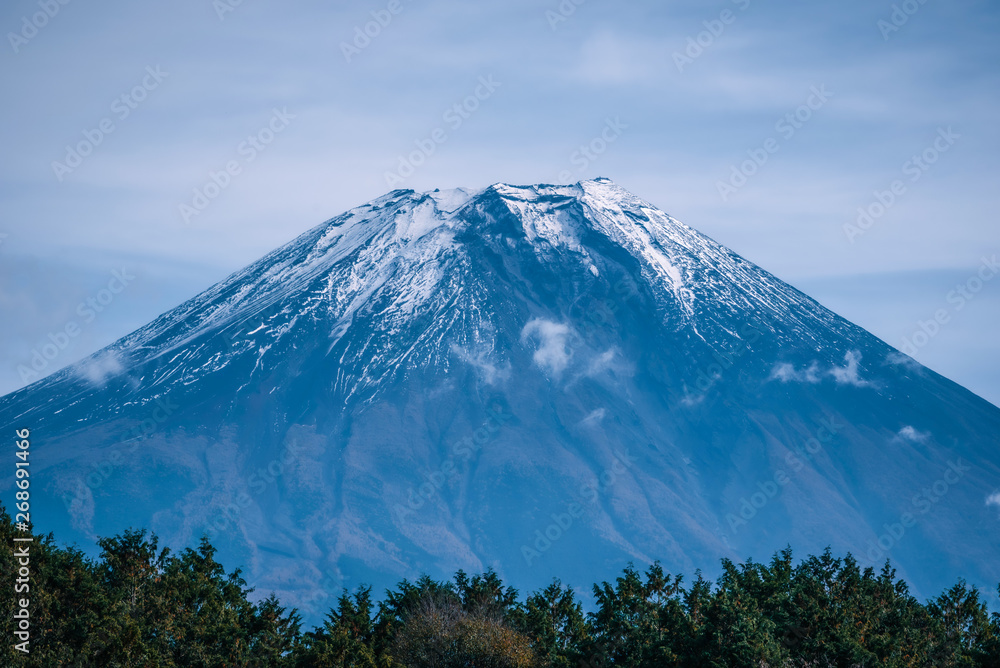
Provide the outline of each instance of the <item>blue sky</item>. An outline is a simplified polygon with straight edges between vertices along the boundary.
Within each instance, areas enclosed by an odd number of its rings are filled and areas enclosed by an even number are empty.
[[[984,262],[1000,252],[997,230],[998,81],[1000,6],[977,1],[840,2],[610,2],[606,0],[466,3],[411,0],[331,3],[248,0],[186,0],[162,5],[14,0],[0,9],[0,68],[5,86],[0,195],[0,301],[6,321],[0,339],[0,393],[24,385],[17,368],[72,323],[77,327],[43,374],[89,354],[319,222],[390,190],[576,180],[604,175],[718,240],[896,346],[918,334],[915,358],[1000,405],[1000,279],[982,281],[958,309],[953,290],[973,287]],[[928,325],[943,310],[947,321]]]

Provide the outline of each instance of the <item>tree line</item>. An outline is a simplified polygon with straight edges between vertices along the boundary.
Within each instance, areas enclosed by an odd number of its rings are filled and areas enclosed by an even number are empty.
[[[100,555],[92,559],[74,547],[59,547],[52,535],[37,537],[31,548],[30,655],[15,650],[14,600],[3,618],[3,666],[200,667],[476,668],[723,667],[833,666],[840,667],[1000,667],[1000,614],[990,614],[981,592],[961,580],[940,595],[920,603],[887,562],[880,572],[860,567],[852,556],[836,557],[829,551],[794,563],[790,548],[776,553],[768,563],[722,561],[722,576],[711,582],[697,572],[690,584],[654,564],[643,571],[628,566],[615,581],[593,585],[594,610],[586,613],[575,591],[557,581],[522,598],[493,571],[471,577],[460,570],[451,581],[405,580],[376,600],[367,586],[343,592],[321,626],[305,631],[298,611],[283,606],[273,595],[255,602],[239,570],[226,572],[208,538],[176,554],[159,546],[156,536],[130,529],[117,536],[99,539]],[[20,535],[0,504],[0,590],[13,593],[17,569],[13,538]]]

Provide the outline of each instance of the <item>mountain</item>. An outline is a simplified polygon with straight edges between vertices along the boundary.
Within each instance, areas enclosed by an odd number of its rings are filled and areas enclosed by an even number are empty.
[[[887,557],[922,595],[937,594],[956,572],[992,592],[1000,578],[1000,516],[985,501],[1000,485],[1000,409],[920,365],[750,262],[604,178],[567,186],[494,187],[420,193],[399,189],[322,224],[93,356],[0,399],[0,424],[32,430],[32,515],[38,528],[84,545],[129,526],[148,526],[168,545],[190,545],[207,533],[229,566],[243,565],[249,583],[319,616],[342,586],[393,584],[402,577],[493,569],[520,589],[539,587],[557,575],[577,587],[616,575],[625,563],[660,560],[669,571],[686,572],[724,556],[765,558],[788,543],[802,554],[832,547],[878,569]]]

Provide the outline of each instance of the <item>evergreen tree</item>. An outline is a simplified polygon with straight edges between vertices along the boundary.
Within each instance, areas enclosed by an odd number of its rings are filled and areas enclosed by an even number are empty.
[[[170,649],[167,636],[159,626],[168,621],[165,617],[172,612],[164,601],[158,599],[160,592],[154,590],[169,554],[168,549],[158,550],[158,540],[154,533],[147,540],[145,530],[128,529],[120,536],[99,539],[98,544],[102,550],[99,564],[95,570],[101,584],[103,602],[100,633],[105,642],[96,657],[100,663],[110,666],[171,666]]]
[[[301,618],[295,609],[290,611],[281,606],[275,594],[271,595],[256,605],[250,632],[251,638],[249,652],[252,666],[278,666],[291,665],[291,656],[301,641]]]
[[[329,613],[323,626],[305,634],[305,638],[301,650],[295,653],[295,665],[304,668],[373,668],[392,665],[386,654],[375,647],[385,643],[377,643],[375,637],[376,630],[372,614],[373,606],[369,587],[362,587],[352,597],[345,591],[338,599],[337,607]]]
[[[990,661],[1000,663],[1000,657],[990,651],[996,644],[995,628],[991,622],[986,605],[975,587],[968,587],[964,580],[959,580],[956,584],[929,603],[928,608],[931,617],[940,622],[944,637],[945,648],[941,665],[961,667],[981,666]]]
[[[557,580],[544,589],[529,596],[521,610],[515,614],[515,626],[529,638],[536,653],[544,664],[556,668],[570,668],[586,662],[586,650],[593,646],[581,604],[576,599],[572,588],[565,587]]]
[[[157,600],[166,606],[159,612],[163,622],[160,632],[169,638],[170,652],[177,665],[204,668],[212,668],[245,664],[251,657],[249,651],[252,641],[250,634],[255,614],[254,606],[247,600],[247,595],[253,591],[247,588],[239,570],[226,574],[224,567],[214,559],[215,548],[203,537],[197,550],[188,548],[177,557],[168,560],[157,583]]]
[[[723,574],[719,580],[717,588],[704,612],[704,620],[698,630],[689,664],[717,668],[732,666],[776,666],[783,665],[787,656],[777,636],[775,623],[764,614],[753,589],[760,595],[761,583],[756,565],[750,561],[740,569],[727,559],[723,561]],[[756,586],[748,588],[743,585],[747,581]]]
[[[671,665],[679,659],[678,648],[673,641],[678,639],[680,629],[688,630],[690,625],[683,618],[679,596],[681,592],[681,579],[665,575],[657,562],[646,572],[646,582],[630,564],[612,587],[607,581],[593,587],[598,609],[588,617],[596,645],[594,654],[600,662],[621,666],[638,667],[655,660],[661,665]]]

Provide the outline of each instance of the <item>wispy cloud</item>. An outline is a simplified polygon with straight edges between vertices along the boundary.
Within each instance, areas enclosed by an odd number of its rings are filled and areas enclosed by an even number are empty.
[[[986,500],[986,504],[989,508],[989,506],[995,506],[1000,508],[1000,490],[990,495]]]
[[[859,372],[859,365],[861,358],[861,354],[856,351],[848,351],[845,355],[845,366],[831,368],[830,373],[838,384],[847,384],[859,387],[864,387],[870,385],[870,382],[861,378]]]
[[[482,351],[478,351],[472,352],[461,346],[457,345],[452,345],[451,350],[458,358],[476,369],[483,381],[490,385],[494,385],[509,378],[510,369],[509,364],[499,368],[497,365],[490,361],[488,352]]]
[[[921,364],[909,356],[897,351],[893,351],[888,354],[885,363],[894,366],[901,366],[914,371],[920,370],[923,368]]]
[[[527,323],[520,334],[522,342],[534,341],[537,346],[532,358],[536,365],[556,376],[560,375],[566,368],[570,362],[573,353],[567,348],[567,341],[572,331],[568,325],[543,319],[534,319]]]
[[[79,374],[87,380],[96,385],[101,385],[110,377],[120,373],[123,367],[117,356],[111,352],[91,358],[81,362],[77,369]]]
[[[859,387],[866,387],[872,384],[868,381],[862,378],[860,374],[861,353],[852,350],[845,354],[843,366],[832,365],[824,369],[815,360],[805,367],[798,369],[793,364],[785,362],[776,364],[769,376],[769,380],[776,380],[784,383],[793,382],[798,382],[814,384],[821,382],[824,377],[832,377],[837,384],[844,384]]]
[[[581,421],[581,425],[588,426],[594,426],[600,424],[606,414],[606,410],[603,408],[599,408],[592,411],[585,417]]]
[[[930,432],[921,432],[912,426],[908,425],[901,428],[896,437],[898,439],[908,441],[914,443],[925,443],[930,437]]]
[[[770,379],[785,382],[794,382],[817,383],[820,381],[818,368],[818,363],[814,361],[808,367],[798,371],[793,364],[787,363],[780,363],[775,366],[771,374]]]

